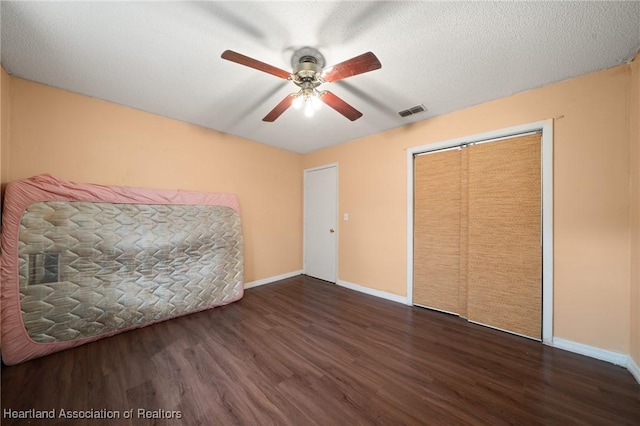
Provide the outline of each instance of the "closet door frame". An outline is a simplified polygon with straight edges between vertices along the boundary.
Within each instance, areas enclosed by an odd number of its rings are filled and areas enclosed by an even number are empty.
[[[413,295],[414,205],[414,156],[423,153],[455,147],[468,144],[484,142],[518,136],[522,134],[539,131],[542,133],[541,140],[541,154],[542,234],[542,342],[546,344],[552,344],[553,336],[553,120],[545,120],[490,132],[472,135],[407,149],[407,305],[413,305]]]

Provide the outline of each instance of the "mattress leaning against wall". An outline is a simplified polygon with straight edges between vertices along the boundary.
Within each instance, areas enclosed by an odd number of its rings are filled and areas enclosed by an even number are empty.
[[[5,193],[2,230],[1,289],[2,305],[1,340],[2,360],[11,365],[146,325],[237,301],[243,296],[243,244],[238,200],[235,195],[189,191],[173,191],[72,183],[47,175],[40,175],[29,179],[8,183]]]

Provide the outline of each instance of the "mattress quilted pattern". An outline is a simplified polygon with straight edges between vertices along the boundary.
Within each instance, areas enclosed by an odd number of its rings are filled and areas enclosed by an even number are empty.
[[[60,342],[107,333],[200,310],[235,297],[243,288],[242,236],[239,213],[227,206],[126,204],[61,201],[45,201],[31,204],[24,212],[20,224],[18,251],[20,306],[25,329],[32,340],[39,343]]]

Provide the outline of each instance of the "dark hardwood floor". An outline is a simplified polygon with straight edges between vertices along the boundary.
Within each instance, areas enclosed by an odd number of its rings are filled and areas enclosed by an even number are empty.
[[[247,290],[243,299],[230,305],[157,324],[11,367],[2,366],[2,424],[81,424],[288,425],[457,425],[533,425],[537,424],[640,425],[640,386],[626,369],[467,322],[456,317],[380,299],[303,276]],[[121,416],[119,420],[12,420],[6,416],[8,410],[55,410],[55,415],[91,410],[112,410]],[[138,419],[138,409],[149,410],[148,416],[175,416],[171,419]],[[130,410],[134,410],[130,421],[122,417]]]

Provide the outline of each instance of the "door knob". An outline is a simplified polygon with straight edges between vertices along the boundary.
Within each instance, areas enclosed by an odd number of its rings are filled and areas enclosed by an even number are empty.
[[[331,233],[334,233],[335,232],[334,228],[332,228],[328,231]]]

